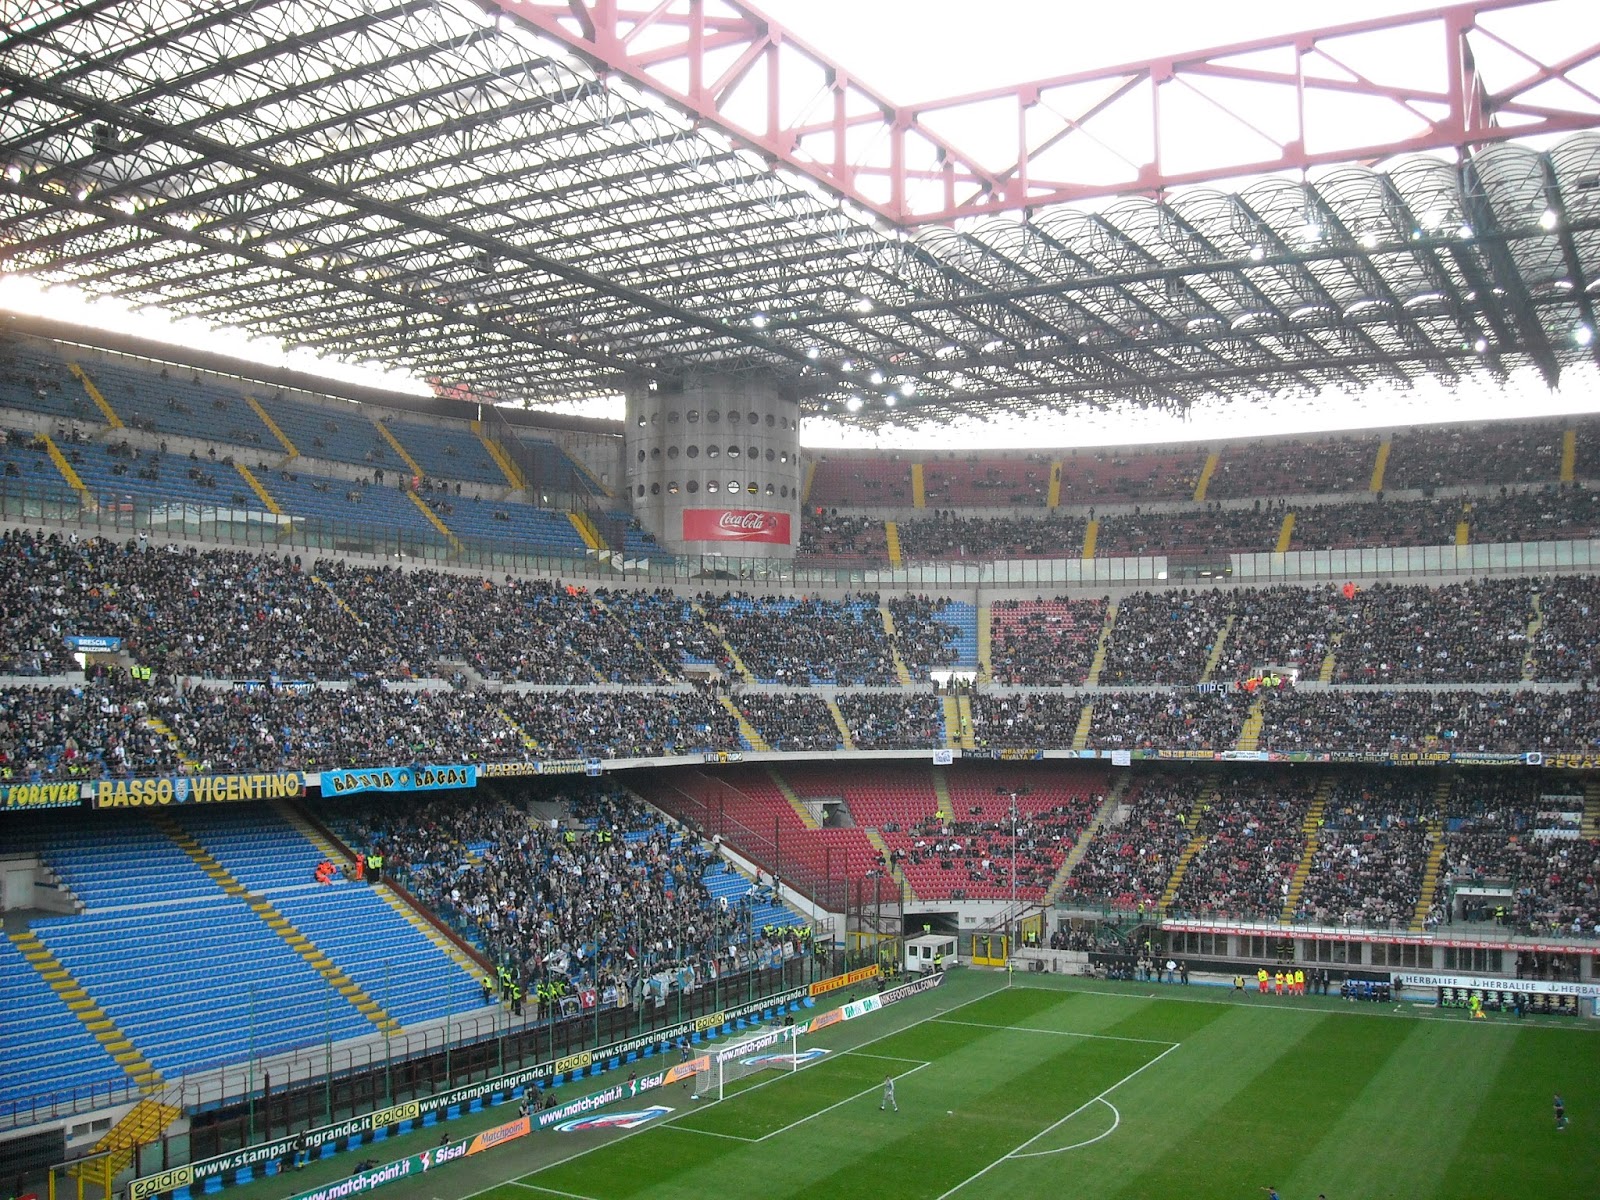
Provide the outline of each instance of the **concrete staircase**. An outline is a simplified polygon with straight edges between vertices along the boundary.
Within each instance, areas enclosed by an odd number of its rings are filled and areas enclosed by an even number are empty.
[[[147,715],[143,722],[145,726],[165,739],[174,749],[180,762],[191,772],[199,772],[200,763],[188,755],[175,732],[162,718]]]
[[[1203,848],[1209,839],[1209,835],[1196,833],[1190,839],[1182,850],[1160,898],[1158,911],[1164,912],[1170,908],[1189,864]],[[1216,789],[1212,788],[1200,794],[1188,815],[1184,825],[1189,829],[1197,829],[1202,816],[1212,803],[1220,798]]]
[[[896,637],[896,628],[891,612],[885,604],[878,608],[892,655],[894,672],[899,683],[903,686],[910,686],[912,682],[909,671],[898,649]]]
[[[109,427],[113,429],[125,428],[124,422],[85,370],[76,361],[68,364],[68,370],[80,383],[85,393],[105,418]]]
[[[1418,897],[1407,931],[1413,933],[1422,933],[1433,902],[1446,853],[1445,830],[1443,818],[1430,822],[1429,830],[1430,846]]]
[[[421,935],[448,957],[476,983],[480,982],[483,974],[481,966],[425,917],[420,914],[397,893],[384,883],[371,889]],[[329,861],[352,861],[346,848],[330,841],[295,804],[275,799],[269,804],[277,813]],[[463,846],[463,853],[468,861],[482,861],[466,851]]]
[[[1580,837],[1587,839],[1600,838],[1600,784],[1587,782],[1584,786],[1585,805],[1580,828]]]
[[[882,858],[891,877],[898,880],[902,905],[915,902],[915,897],[909,881],[903,873],[894,868],[887,843],[883,839],[878,830],[864,827],[863,830],[869,843]]]
[[[1328,799],[1332,791],[1332,781],[1325,779],[1319,783],[1302,823],[1302,832],[1305,838],[1305,847],[1294,874],[1280,914],[1279,924],[1291,924],[1299,905],[1313,861],[1320,844],[1320,833]]]
[[[503,706],[496,705],[495,710],[515,732],[524,748],[535,754],[540,752],[539,744],[527,733],[526,729],[509,714]]]
[[[94,1145],[93,1153],[106,1153],[107,1159],[96,1167],[96,1176],[108,1174],[113,1178],[132,1165],[137,1147],[154,1142],[181,1114],[183,1109],[154,1097],[146,1097],[136,1104]],[[69,1168],[69,1174],[78,1177],[78,1167]]]
[[[1072,872],[1085,855],[1090,844],[1110,820],[1126,794],[1131,782],[1131,773],[1125,772],[1120,775],[1091,820],[1063,861],[1046,890],[1044,903],[1048,906],[1055,903],[1070,877]]]
[[[1085,702],[1082,707],[1071,745],[1072,750],[1082,750],[1087,748],[1093,717],[1093,702]]]
[[[976,625],[978,668],[978,681],[983,682],[992,678],[992,605],[984,604],[978,608]]]
[[[963,693],[956,698],[957,713],[959,724],[959,746],[964,750],[976,750],[972,716],[971,699],[969,694]]]
[[[944,822],[955,822],[956,816],[948,786],[947,772],[942,768],[934,767],[931,771],[933,789],[935,793],[937,814]]]
[[[1536,677],[1537,669],[1535,650],[1536,639],[1543,626],[1543,615],[1539,592],[1534,592],[1532,599],[1533,615],[1526,628],[1526,642],[1521,671],[1522,679],[1531,682]]]
[[[737,720],[739,731],[753,751],[770,752],[771,747],[730,697],[720,693],[717,698],[720,705]]]
[[[731,644],[723,630],[711,620],[702,605],[697,602],[691,602],[690,607],[719,639],[730,664],[744,682],[754,684],[758,682]]]
[[[161,1084],[161,1075],[47,947],[30,930],[6,935],[22,956],[28,961],[67,1007],[136,1084],[148,1090]]]
[[[1106,657],[1109,637],[1114,627],[1119,605],[1113,601],[1108,607],[1102,627],[1097,640],[1096,648],[1086,680],[1087,686],[1095,686],[1099,684]]]
[[[391,1016],[336,964],[321,951],[265,898],[250,892],[166,812],[150,813],[150,822],[160,829],[181,849],[225,892],[240,899],[288,945],[321,975],[333,989],[343,996],[381,1031],[390,1033],[400,1030],[400,1024]]]
[[[1236,622],[1236,615],[1230,614],[1217,634],[1207,660],[1202,676],[1202,682],[1208,682],[1213,680],[1215,672],[1224,652],[1228,638]]]
[[[942,709],[944,721],[946,745],[951,748],[959,747],[962,743],[962,733],[960,711],[955,697],[947,695],[942,698]]]
[[[835,698],[827,695],[824,699],[829,713],[840,735],[842,744],[845,750],[852,751],[857,749],[845,718]]]
[[[1254,751],[1258,749],[1260,734],[1264,721],[1263,701],[1256,698],[1249,708],[1245,720],[1242,725],[1235,749],[1239,751]]]
[[[1317,681],[1327,685],[1333,681],[1336,668],[1336,650],[1343,637],[1343,633],[1334,633],[1330,640],[1329,647],[1325,654],[1318,671]]]
[[[821,828],[821,824],[810,808],[805,804],[789,782],[781,776],[775,768],[769,767],[767,772],[770,779],[791,806],[807,830],[816,830]]]

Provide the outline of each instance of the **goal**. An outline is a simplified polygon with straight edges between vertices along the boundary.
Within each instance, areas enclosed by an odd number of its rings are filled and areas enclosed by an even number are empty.
[[[799,1026],[787,1025],[767,1029],[712,1051],[706,1057],[708,1066],[696,1076],[696,1096],[720,1100],[724,1098],[726,1087],[742,1078],[763,1070],[797,1071],[800,1065],[798,1046]]]

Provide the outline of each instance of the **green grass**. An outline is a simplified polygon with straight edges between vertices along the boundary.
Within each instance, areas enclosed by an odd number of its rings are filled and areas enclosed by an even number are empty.
[[[672,1115],[632,1132],[545,1133],[385,1192],[393,1200],[677,1199],[754,1196],[825,1200],[1076,1198],[1241,1198],[1273,1183],[1287,1200],[1366,1197],[1562,1200],[1600,1195],[1600,1031],[1590,1022],[1502,1018],[1472,1024],[1452,1013],[1315,999],[1237,1001],[1226,992],[1023,977],[1008,991],[1001,977],[959,971],[942,990],[820,1034],[831,1055],[797,1073],[759,1072],[721,1103],[693,1102],[675,1087],[617,1107],[671,1106]],[[884,1074],[896,1075],[900,1114],[878,1111]],[[1572,1126],[1556,1133],[1549,1101],[1557,1089],[1566,1097]]]

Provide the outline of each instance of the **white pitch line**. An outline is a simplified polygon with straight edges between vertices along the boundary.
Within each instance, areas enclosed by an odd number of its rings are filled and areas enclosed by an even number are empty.
[[[883,1061],[908,1063],[920,1066],[930,1065],[928,1060],[915,1059],[895,1056],[862,1053],[852,1050],[841,1051],[841,1055],[849,1055],[853,1057]]]
[[[567,1198],[567,1200],[593,1200],[593,1198],[540,1185],[517,1182],[513,1185],[524,1188]]]
[[[1114,1119],[1111,1127],[1094,1137],[1071,1145],[1049,1150],[1014,1153],[1010,1157],[1021,1158],[1043,1157],[1068,1152],[1094,1144],[1114,1133],[1120,1124],[1120,1112],[1110,1101],[1100,1097],[1097,1101],[1110,1109]]]
[[[982,1177],[1005,1161],[1021,1156],[1021,1152],[1078,1115],[1092,1105],[1102,1100],[1113,1091],[1156,1064],[1178,1047],[1178,1044],[1171,1044],[1159,1054],[1100,1093],[1022,1143],[1018,1147],[992,1162],[939,1196],[936,1200],[946,1200],[964,1187]]]
[[[761,1139],[747,1137],[680,1124],[674,1122],[660,1124],[657,1128],[673,1131],[682,1132],[736,1141],[748,1144],[753,1144]]]
[[[756,1139],[757,1142],[763,1142],[806,1123],[815,1118],[878,1090],[883,1085],[873,1084],[867,1088],[781,1128],[770,1132]],[[924,1063],[893,1077],[898,1080],[915,1073],[930,1064]]]
[[[928,1019],[930,1023],[982,1028],[1000,1031],[1010,1031],[1043,1034],[1084,1039],[1107,1040],[1139,1044],[1162,1046],[1170,1048],[1175,1047],[1178,1043],[1162,1040],[1064,1030],[1008,1025],[996,1025],[980,1022],[959,1021],[936,1017]]]
[[[519,1183],[522,1178],[539,1174],[653,1129],[672,1128],[680,1117],[675,1114],[658,1123],[653,1122],[548,1163],[520,1170],[517,1175],[489,1184],[482,1188],[462,1196],[458,1200],[473,1200],[500,1187],[515,1184],[528,1189],[537,1185]],[[942,1011],[955,1012],[1005,991],[1002,984]],[[861,1043],[860,1046],[868,1046],[905,1032],[924,1022],[919,1021],[890,1031]],[[683,1117],[697,1110],[683,1110]],[[741,1095],[755,1089],[744,1089]]]

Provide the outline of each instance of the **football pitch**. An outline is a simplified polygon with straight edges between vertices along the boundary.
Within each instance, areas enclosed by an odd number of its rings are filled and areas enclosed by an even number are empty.
[[[1286,1200],[1366,1197],[1555,1198],[1600,1196],[1600,1028],[1568,1019],[1467,1021],[1461,1014],[1318,999],[1235,998],[1223,989],[1122,985],[1021,976],[1008,989],[1002,976],[956,971],[945,987],[801,1042],[828,1050],[798,1071],[758,1071],[719,1102],[694,1100],[676,1085],[613,1106],[632,1127],[540,1133],[493,1154],[387,1190],[434,1200],[616,1200],[760,1196],[851,1200],[1121,1197],[1245,1198],[1275,1185]],[[879,1110],[885,1075],[895,1077],[899,1112]],[[1571,1126],[1555,1130],[1552,1093],[1566,1097]]]

